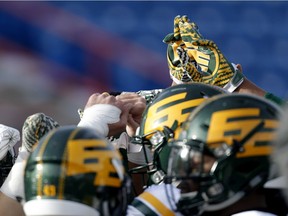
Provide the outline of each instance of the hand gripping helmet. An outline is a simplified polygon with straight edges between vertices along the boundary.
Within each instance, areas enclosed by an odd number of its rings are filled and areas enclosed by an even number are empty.
[[[166,183],[176,186],[180,189],[182,194],[180,200],[177,204],[178,210],[187,215],[197,215],[202,208],[206,211],[215,211],[228,207],[239,200],[254,189],[261,186],[267,179],[269,172],[269,156],[272,150],[271,143],[275,137],[275,129],[278,127],[279,115],[282,111],[278,107],[267,100],[253,95],[239,94],[226,94],[224,95],[218,95],[206,101],[195,109],[190,115],[187,120],[182,126],[178,139],[173,141],[169,144],[171,151],[166,179]]]
[[[125,203],[126,199],[127,190],[129,190],[125,176],[120,154],[106,139],[101,138],[93,129],[70,126],[63,126],[48,133],[45,137],[41,138],[37,147],[31,154],[27,161],[24,177],[25,198],[24,209],[26,215],[29,216],[41,215],[74,216],[121,215],[126,211],[127,204]]]
[[[193,83],[189,84],[183,84],[175,85],[163,90],[146,108],[142,116],[143,117],[137,132],[132,141],[132,144],[139,144],[143,146],[143,151],[146,161],[145,163],[130,170],[131,174],[136,173],[141,174],[148,173],[148,185],[153,184],[157,184],[162,181],[167,169],[168,158],[170,150],[166,145],[168,140],[178,136],[178,131],[179,127],[188,117],[191,111],[208,98],[220,94],[225,93],[225,91],[220,88],[200,83]],[[147,155],[151,155],[152,151],[152,162]]]

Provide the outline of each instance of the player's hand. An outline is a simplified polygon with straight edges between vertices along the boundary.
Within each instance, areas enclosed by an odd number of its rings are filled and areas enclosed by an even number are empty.
[[[22,148],[25,148],[30,154],[37,145],[40,139],[49,132],[54,129],[60,127],[59,123],[56,121],[51,117],[43,113],[39,112],[40,113],[35,113],[31,115],[26,118],[22,127]]]
[[[7,126],[3,124],[0,124],[0,161],[7,155],[8,151],[14,147],[16,143],[20,140],[20,132],[16,129],[12,127]],[[14,156],[16,155],[11,155]],[[1,182],[1,177],[0,180]],[[12,154],[12,151],[11,152]]]
[[[99,95],[94,99],[97,99],[93,102],[100,104],[108,104],[113,105],[117,107],[121,110],[120,120],[117,122],[112,124],[108,124],[109,130],[108,136],[112,136],[125,132],[129,116],[133,109],[133,104],[134,103],[121,100],[117,100],[118,95],[116,97],[109,94],[105,92]]]
[[[181,78],[180,81],[185,82],[185,76],[191,79],[189,81],[197,82],[201,82],[222,87],[231,92],[233,91],[243,82],[244,78],[243,74],[227,60],[214,42],[210,40],[204,39],[195,23],[191,22],[187,16],[177,16],[174,20],[174,30],[173,37],[170,33],[165,37],[163,41],[169,44],[172,48],[174,56],[171,56],[172,52],[167,52],[167,55],[174,61],[171,61],[173,66],[180,68],[182,68],[177,71],[174,67],[174,71],[170,72],[171,75],[175,74],[175,78],[177,79]],[[175,61],[180,61],[177,67]],[[180,75],[182,70],[183,76]],[[170,68],[171,63],[168,62]]]
[[[104,104],[117,105],[118,102],[116,103],[115,97],[106,92],[102,92],[104,93],[95,93],[91,95],[90,96],[85,106],[84,110],[97,104]]]
[[[125,103],[116,99],[116,97],[106,92],[102,93],[96,93],[91,95],[88,100],[85,107],[82,118],[78,125],[79,126],[88,126],[93,128],[98,131],[101,135],[109,136],[113,136],[117,135],[126,130],[126,126],[127,124],[130,111],[133,105],[130,103]]]
[[[126,130],[129,136],[133,136],[134,135],[137,128],[138,127],[139,127],[142,117],[142,113],[143,113],[146,107],[146,101],[143,97],[136,93],[127,93],[116,96],[116,98],[117,100],[122,102],[125,104],[131,104],[132,108],[129,110],[129,114],[127,123]]]

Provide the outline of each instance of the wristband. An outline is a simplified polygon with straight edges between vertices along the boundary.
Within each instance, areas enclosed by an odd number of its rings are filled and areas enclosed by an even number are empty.
[[[243,82],[244,81],[244,77],[243,73],[238,70],[235,64],[232,63],[233,69],[234,67],[235,73],[234,72],[233,76],[229,82],[223,87],[224,89],[231,93],[235,91]]]
[[[264,96],[265,98],[271,101],[272,101],[277,104],[281,106],[287,104],[287,102],[279,97],[274,95],[275,94],[273,94],[269,92],[267,92]]]
[[[109,129],[108,124],[110,124],[117,123],[120,119],[121,110],[117,107],[113,105],[107,104],[96,104],[84,110],[83,115],[79,123],[78,124],[79,127],[89,127],[95,130],[99,133],[99,135],[106,137],[108,135]]]

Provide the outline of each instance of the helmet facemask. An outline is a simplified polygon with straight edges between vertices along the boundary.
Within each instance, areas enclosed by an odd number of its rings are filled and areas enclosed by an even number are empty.
[[[171,206],[177,206],[177,209],[174,209],[174,211],[179,211],[185,215],[200,215],[202,212],[200,206],[205,204],[205,194],[208,186],[212,185],[215,181],[211,172],[212,167],[216,161],[216,159],[210,151],[206,148],[204,143],[194,141],[193,140],[194,144],[183,141],[177,140],[179,141],[170,142],[169,145],[171,149],[167,173],[167,176],[165,177],[166,189],[171,194]],[[173,185],[179,189],[181,193],[181,197],[178,203],[173,194],[173,187],[170,186]]]
[[[133,144],[142,146],[142,148],[145,160],[145,164],[137,166],[129,170],[130,174],[139,174],[143,175],[148,174],[149,178],[147,183],[148,185],[153,184],[158,184],[163,181],[165,173],[163,170],[166,170],[167,165],[165,164],[162,165],[163,161],[161,161],[161,157],[163,154],[168,155],[170,151],[167,148],[167,144],[168,140],[173,139],[174,135],[174,130],[165,126],[163,127],[148,133],[142,136],[136,134],[133,138],[131,142]],[[150,158],[148,155],[152,155],[152,161]],[[143,182],[145,179],[143,176]],[[162,167],[165,166],[165,168]]]

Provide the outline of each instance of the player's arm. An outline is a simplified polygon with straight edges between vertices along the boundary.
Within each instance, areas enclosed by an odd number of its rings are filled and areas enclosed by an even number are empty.
[[[20,203],[13,199],[7,196],[3,193],[0,190],[0,215],[11,216],[25,216],[22,205]]]
[[[264,97],[269,100],[274,102],[279,105],[286,105],[287,103],[286,101],[277,96],[270,92],[268,92],[258,86],[246,77],[244,77],[244,80],[241,84],[235,91],[235,92],[242,93],[248,93],[257,95],[261,97]],[[238,70],[242,72],[242,68],[240,64],[238,64],[235,66],[239,69]]]

